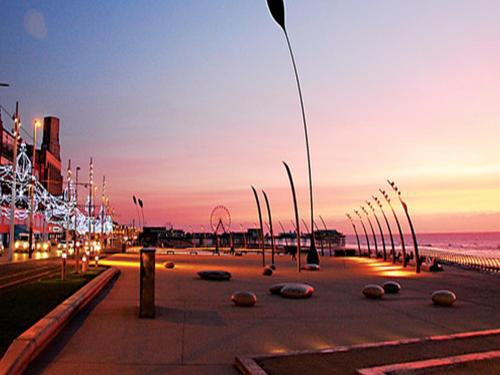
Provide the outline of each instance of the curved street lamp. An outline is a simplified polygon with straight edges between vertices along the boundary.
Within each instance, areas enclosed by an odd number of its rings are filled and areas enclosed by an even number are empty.
[[[264,268],[265,266],[265,249],[263,233],[263,224],[261,210],[260,204],[258,196],[256,189],[252,186],[251,187],[253,191],[256,202],[258,212],[260,228],[259,226],[259,237],[262,249],[262,264]]]
[[[310,209],[310,220],[311,228],[314,229],[314,215],[313,192],[313,188],[311,164],[310,150],[308,132],[306,117],[302,93],[297,69],[295,60],[285,24],[285,13],[283,0],[267,0],[269,9],[273,18],[283,30],[287,43],[291,58],[296,80],[299,97],[301,106],[302,116],[305,138],[308,167],[309,187]],[[307,264],[319,264],[319,256],[316,247],[314,233],[311,231],[311,244],[307,256]]]
[[[361,252],[361,250],[359,238],[355,224],[350,214],[346,214],[347,217],[351,223],[353,227],[356,237],[358,248],[358,252],[360,256],[362,255]]]
[[[368,211],[362,206],[360,206],[360,207],[365,214],[372,232],[372,234],[375,246],[375,257],[378,257],[378,247],[375,232],[373,226],[369,217]]]
[[[275,246],[274,237],[273,226],[272,221],[271,210],[269,202],[267,195],[264,190],[262,192],[264,196],[268,214],[269,224],[269,228],[271,239],[272,259],[271,263],[273,267],[274,265],[275,267]]]
[[[384,218],[389,234],[391,242],[392,260],[394,264],[396,262],[395,255],[395,250],[394,241],[392,233],[389,222],[385,213],[383,209],[382,203],[380,201],[376,196],[372,196],[373,200],[377,203]]]
[[[377,223],[380,233],[382,241],[383,249],[383,258],[385,262],[387,260],[386,247],[384,236],[380,222],[375,212],[375,210],[371,203],[367,200],[366,202],[369,207],[370,208]]]
[[[369,238],[367,233],[366,228],[363,222],[362,218],[360,214],[357,210],[354,210],[354,212],[358,217],[362,225],[367,243],[368,252],[368,256],[371,257],[371,252]]]
[[[420,260],[417,239],[416,234],[410,217],[407,205],[403,200],[401,194],[401,192],[396,185],[394,181],[386,180],[389,184],[397,194],[400,202],[403,207],[409,224],[412,235],[413,242],[415,255],[416,267],[416,273],[420,273]]]
[[[301,268],[301,258],[300,229],[299,214],[298,207],[293,179],[290,169],[286,162],[283,161],[289,180],[292,194],[292,198],[294,207],[295,219],[295,225],[297,245],[297,271],[300,272]],[[293,225],[293,220],[292,223]]]
[[[391,210],[395,219],[398,229],[400,236],[401,245],[402,249],[403,263],[403,267],[406,267],[407,265],[406,252],[404,238],[402,231],[402,229],[397,216],[394,210],[389,197],[386,191],[381,189],[379,189],[380,193],[383,195]]]

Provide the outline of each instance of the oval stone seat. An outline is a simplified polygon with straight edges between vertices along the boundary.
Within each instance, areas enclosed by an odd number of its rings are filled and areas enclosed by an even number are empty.
[[[249,291],[237,291],[231,296],[231,300],[236,306],[245,307],[249,307],[254,306],[257,301],[257,298],[255,294]]]
[[[455,294],[455,293],[452,292],[448,290],[439,290],[432,293],[432,302],[436,305],[442,306],[446,306],[448,307],[453,305],[457,298]]]
[[[296,283],[287,283],[280,291],[281,296],[285,298],[297,299],[301,299],[308,298],[313,294],[314,290],[312,286],[306,284]]]
[[[221,270],[208,270],[206,271],[202,271],[198,272],[199,277],[204,280],[221,281],[227,281],[231,279],[231,273]]]
[[[374,284],[368,284],[363,288],[362,292],[365,297],[372,299],[381,299],[384,294],[384,290],[381,286]]]
[[[320,270],[320,266],[317,264],[307,264],[302,267],[303,270],[312,271],[318,271]]]
[[[281,294],[281,291],[284,286],[288,284],[285,283],[278,283],[280,284],[275,284],[270,287],[269,290],[271,294],[275,294],[277,295]]]
[[[401,290],[401,286],[398,282],[394,281],[386,281],[382,286],[384,290],[385,293],[390,294],[397,294]]]
[[[166,262],[165,264],[164,262],[164,267],[168,269],[173,269],[175,267],[175,263],[173,262]]]
[[[270,267],[265,267],[263,270],[263,275],[266,276],[272,276],[273,274],[273,269]]]

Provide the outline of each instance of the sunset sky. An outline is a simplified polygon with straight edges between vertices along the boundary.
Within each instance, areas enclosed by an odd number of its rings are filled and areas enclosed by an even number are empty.
[[[275,218],[291,228],[292,208],[288,181],[281,160],[289,162],[299,189],[301,217],[308,218],[307,167],[299,103],[291,64],[283,34],[270,17],[265,0],[162,0],[145,2],[62,0],[3,0],[0,16],[0,82],[9,82],[12,88],[0,88],[0,104],[11,109],[19,99],[23,126],[31,132],[33,119],[52,114],[60,118],[63,161],[66,167],[68,157],[87,174],[89,156],[94,156],[97,180],[106,175],[111,203],[115,208],[117,222],[130,223],[136,216],[131,196],[143,198],[147,225],[206,226],[212,208],[222,203],[230,209],[236,229],[258,221],[251,185],[268,192]],[[330,226],[350,234],[351,230],[344,214],[358,207],[381,187],[388,188],[386,178],[394,179],[401,188],[412,212],[417,232],[500,231],[500,4],[498,0],[382,1],[287,0],[286,21],[298,64],[310,130],[316,210]]]

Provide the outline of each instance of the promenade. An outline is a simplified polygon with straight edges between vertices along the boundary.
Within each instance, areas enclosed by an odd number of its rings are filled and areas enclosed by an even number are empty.
[[[499,277],[447,267],[444,273],[414,275],[413,269],[403,270],[398,266],[362,258],[321,258],[322,271],[297,273],[288,256],[276,257],[277,273],[271,277],[261,276],[261,257],[253,254],[241,257],[189,255],[157,256],[156,285],[157,317],[153,320],[138,319],[139,264],[137,254],[116,254],[102,262],[120,268],[121,276],[91,307],[77,316],[29,368],[29,374],[158,374],[162,373],[185,374],[237,374],[233,366],[235,356],[311,349],[318,350],[336,346],[446,334],[477,330],[498,328],[500,321]],[[285,281],[307,282],[315,287],[315,294],[309,300],[288,300],[268,293],[269,285]],[[386,295],[381,301],[369,300],[362,296],[361,289],[366,283],[380,283],[388,279],[400,281],[402,288],[400,295]],[[437,289],[450,289],[456,292],[458,300],[452,308],[442,308],[431,305],[430,294]],[[237,308],[230,301],[231,294],[238,290],[251,290],[257,294],[258,302],[254,308]],[[197,272],[204,269],[226,269],[234,275],[230,282],[211,282],[198,279]],[[165,260],[175,261],[177,267],[171,271],[161,266]]]

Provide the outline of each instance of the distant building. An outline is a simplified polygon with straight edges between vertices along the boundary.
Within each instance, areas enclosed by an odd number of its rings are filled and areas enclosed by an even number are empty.
[[[40,175],[40,181],[45,188],[52,194],[57,196],[62,195],[63,187],[63,179],[61,171],[62,167],[60,152],[60,145],[59,136],[60,122],[57,117],[50,116],[44,118],[43,129],[43,137],[40,151],[37,156],[37,163],[39,167]]]

